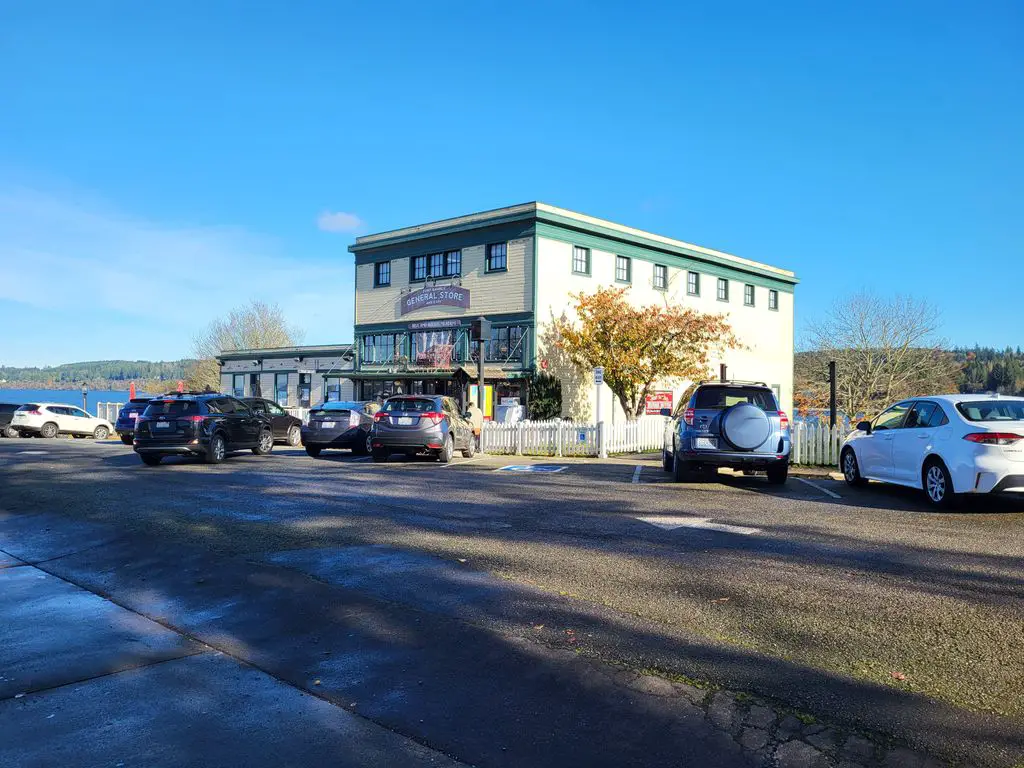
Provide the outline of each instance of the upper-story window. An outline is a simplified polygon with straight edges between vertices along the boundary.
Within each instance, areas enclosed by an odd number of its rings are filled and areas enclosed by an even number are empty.
[[[590,249],[573,245],[572,260],[572,272],[579,274],[590,275],[591,267],[591,256]]]
[[[507,243],[495,243],[487,245],[486,254],[486,272],[492,272],[503,271],[507,270]]]
[[[631,258],[617,255],[615,266],[615,278],[617,282],[627,283],[631,282]]]
[[[658,264],[653,265],[653,287],[658,290],[667,290],[667,266]]]
[[[425,280],[427,276],[427,264],[428,266],[427,256],[423,255],[413,257],[411,261],[411,279],[415,281],[418,280]]]
[[[445,274],[448,276],[456,276],[461,275],[462,255],[460,250],[454,250],[452,251],[447,251],[445,255]]]
[[[753,307],[755,304],[755,286],[750,284],[744,284],[744,305]]]
[[[389,260],[382,262],[378,262],[374,264],[374,287],[380,287],[389,286],[391,281],[391,264]]]
[[[700,275],[698,272],[690,271],[687,274],[687,294],[694,296],[700,296]]]
[[[428,255],[429,268],[428,277],[439,277],[444,276],[445,268],[445,253],[436,253]]]
[[[769,310],[776,311],[778,310],[778,291],[773,289],[769,290],[768,305]]]
[[[717,281],[717,299],[720,301],[729,301],[729,280],[720,277]]]

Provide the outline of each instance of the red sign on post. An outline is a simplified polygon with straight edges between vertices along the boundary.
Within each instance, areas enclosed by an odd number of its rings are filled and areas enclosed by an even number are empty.
[[[646,415],[659,415],[662,409],[667,409],[671,411],[673,406],[673,392],[656,392],[646,395],[645,410]]]

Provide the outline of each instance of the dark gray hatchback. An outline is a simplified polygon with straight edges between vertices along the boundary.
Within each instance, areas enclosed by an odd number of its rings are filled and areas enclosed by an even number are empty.
[[[410,395],[389,398],[375,415],[371,442],[373,461],[386,461],[390,454],[397,452],[404,453],[409,456],[425,452],[432,453],[442,464],[451,461],[456,450],[460,450],[465,458],[473,457],[475,450],[475,442],[472,426],[467,417],[460,412],[455,401],[449,397],[429,395]]]

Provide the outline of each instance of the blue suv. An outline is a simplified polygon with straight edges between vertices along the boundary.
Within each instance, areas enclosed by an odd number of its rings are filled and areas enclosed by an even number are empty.
[[[676,482],[693,481],[701,470],[711,472],[722,466],[742,470],[747,474],[765,470],[770,484],[784,484],[787,478],[791,445],[788,417],[779,407],[774,391],[764,383],[727,381],[699,383],[688,402],[681,403],[674,415],[666,410],[661,413],[673,416],[666,429],[663,447],[663,469],[672,473]]]

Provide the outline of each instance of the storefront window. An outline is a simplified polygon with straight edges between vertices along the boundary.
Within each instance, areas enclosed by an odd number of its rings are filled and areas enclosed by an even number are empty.
[[[244,397],[244,374],[235,374],[233,377],[233,391],[232,393],[235,397],[240,398]]]
[[[413,361],[418,365],[426,365],[442,367],[449,365],[460,358],[455,345],[455,333],[451,330],[417,332],[412,334],[412,343]]]
[[[312,374],[299,374],[299,379],[297,397],[299,407],[308,408],[311,403],[311,384]]]
[[[324,383],[325,391],[325,395],[324,399],[326,402],[339,401],[341,400],[341,377],[325,377]]]
[[[288,405],[288,373],[275,373],[275,399],[278,404],[284,406]]]
[[[363,336],[361,354],[363,363],[388,363],[393,361],[397,358],[400,351],[400,337],[394,334],[376,334]]]

